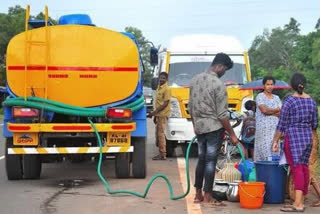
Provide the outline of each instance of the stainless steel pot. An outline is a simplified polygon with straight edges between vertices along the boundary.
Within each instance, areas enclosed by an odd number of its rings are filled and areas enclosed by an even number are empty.
[[[229,186],[227,182],[223,181],[217,181],[216,179],[215,184],[212,191],[212,197],[219,201],[222,201],[227,200],[226,191],[227,193],[228,187]]]
[[[236,182],[232,183],[229,183],[229,184],[226,194],[228,201],[233,202],[239,202],[239,197],[238,190],[239,186],[238,188],[238,183]]]

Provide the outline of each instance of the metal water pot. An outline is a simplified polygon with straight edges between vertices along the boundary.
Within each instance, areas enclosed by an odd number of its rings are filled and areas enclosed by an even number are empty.
[[[212,192],[212,197],[219,201],[222,201],[227,200],[226,193],[228,189],[229,186],[227,182],[223,181],[215,181],[215,182]]]
[[[234,183],[229,183],[229,186],[227,190],[226,194],[228,201],[233,202],[239,202],[239,200],[238,187],[239,189],[238,184],[237,182],[232,182]]]

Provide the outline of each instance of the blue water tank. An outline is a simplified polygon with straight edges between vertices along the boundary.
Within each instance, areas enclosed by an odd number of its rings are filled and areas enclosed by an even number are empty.
[[[58,23],[60,25],[84,25],[95,26],[92,22],[92,21],[89,15],[85,14],[71,14],[69,15],[65,15],[60,17]]]

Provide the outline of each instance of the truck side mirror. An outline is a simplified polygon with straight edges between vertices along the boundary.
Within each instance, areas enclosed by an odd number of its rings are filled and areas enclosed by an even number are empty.
[[[153,78],[152,78],[151,82],[151,86],[152,90],[156,90],[158,87],[158,81],[159,81],[157,77]]]
[[[150,63],[153,67],[154,66],[158,65],[158,49],[154,47],[151,47],[150,50]]]

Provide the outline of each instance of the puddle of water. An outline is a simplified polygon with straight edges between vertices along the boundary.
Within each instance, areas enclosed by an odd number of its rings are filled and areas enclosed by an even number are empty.
[[[65,188],[70,188],[90,185],[88,184],[91,183],[87,180],[79,179],[65,179],[67,180],[62,180],[58,181],[58,186]]]
[[[80,187],[82,187],[90,184],[92,182],[91,181],[83,179],[66,179],[64,180],[54,181],[54,185],[55,187],[57,186],[61,188],[62,188],[55,193],[44,201],[40,207],[41,210],[43,214],[52,214],[56,212],[56,207],[55,207],[53,202],[58,199],[61,194],[64,194],[64,192],[71,188]]]

